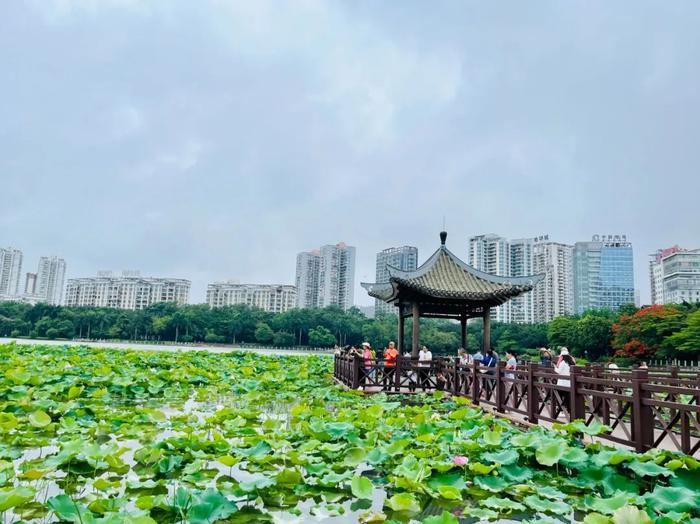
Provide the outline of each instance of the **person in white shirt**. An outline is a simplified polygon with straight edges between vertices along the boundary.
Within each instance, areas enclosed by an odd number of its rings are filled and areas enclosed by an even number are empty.
[[[572,357],[568,354],[563,354],[555,367],[555,371],[558,375],[569,377],[570,375],[571,366],[575,364]],[[569,402],[570,396],[569,391],[559,391],[564,407],[569,411]],[[571,385],[569,378],[560,378],[556,380],[558,386],[570,387]]]
[[[432,354],[427,347],[428,346],[423,345],[419,353],[419,357],[420,379],[421,386],[424,390],[430,385],[429,381],[431,361],[432,361]]]

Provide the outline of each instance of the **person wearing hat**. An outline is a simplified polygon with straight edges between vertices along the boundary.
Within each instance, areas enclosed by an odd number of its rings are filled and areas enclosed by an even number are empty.
[[[562,361],[564,356],[569,356],[571,361],[572,361],[572,366],[576,364],[575,358],[572,355],[571,356],[567,347],[561,347],[560,349],[560,353],[557,360],[555,367],[559,366]]]
[[[540,349],[540,365],[543,367],[552,367],[552,355],[549,349],[544,347]]]

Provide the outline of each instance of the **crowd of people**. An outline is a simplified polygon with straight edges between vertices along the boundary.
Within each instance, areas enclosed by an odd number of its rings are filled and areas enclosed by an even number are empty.
[[[360,347],[350,346],[336,349],[336,354],[357,355],[362,359],[363,374],[360,387],[361,388],[371,383],[389,387],[394,383],[396,366],[399,352],[392,340],[382,352],[382,358],[378,361],[377,353],[368,342],[363,342]],[[425,389],[435,388],[440,390],[445,388],[446,382],[444,372],[431,366],[433,356],[431,351],[423,344],[418,355],[417,371],[410,371],[408,375],[408,389],[413,391],[418,387]],[[555,359],[554,351],[542,347],[539,352],[540,368],[553,370],[558,376],[557,385],[570,387],[570,376],[572,366],[576,365],[576,360],[566,347],[561,347]],[[473,355],[464,348],[458,350],[456,358],[448,357],[460,366],[471,366],[478,362],[481,373],[493,374],[501,357],[492,346],[485,351],[478,350]],[[505,350],[505,377],[509,379],[515,378],[515,371],[518,367],[518,358],[514,350]],[[619,372],[618,366],[610,360],[607,367],[614,374]],[[647,364],[642,362],[638,368],[646,370]],[[411,352],[406,352],[403,357],[411,358]]]

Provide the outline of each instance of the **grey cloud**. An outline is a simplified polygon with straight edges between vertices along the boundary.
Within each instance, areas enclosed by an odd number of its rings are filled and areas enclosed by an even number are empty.
[[[21,246],[30,262],[47,253],[66,257],[70,276],[89,275],[102,268],[139,268],[145,273],[189,277],[194,281],[193,300],[201,302],[208,281],[233,277],[246,281],[292,282],[296,252],[343,240],[358,247],[358,280],[373,278],[375,252],[390,245],[417,244],[424,259],[435,247],[443,215],[447,218],[450,248],[464,255],[467,235],[494,231],[515,238],[546,233],[567,243],[605,232],[628,233],[635,245],[637,283],[648,300],[646,255],[655,249],[677,243],[700,248],[697,223],[699,107],[700,7],[697,3],[595,2],[490,3],[354,2],[157,2],[134,0],[57,0],[50,2],[5,2],[0,9],[0,69],[7,80],[0,85],[0,243]],[[359,288],[355,295],[364,303],[370,302]]]

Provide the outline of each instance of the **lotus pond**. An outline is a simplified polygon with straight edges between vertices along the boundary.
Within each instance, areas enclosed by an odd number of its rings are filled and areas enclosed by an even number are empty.
[[[700,463],[686,456],[657,449],[642,455],[596,444],[585,446],[576,438],[583,428],[575,423],[552,431],[522,429],[469,406],[463,399],[448,399],[439,394],[389,397],[345,391],[331,381],[332,359],[324,356],[287,357],[242,353],[229,354],[144,352],[0,344],[0,508],[5,522],[146,523],[161,522],[423,522],[431,524],[486,521],[581,522],[592,524],[699,522]]]

